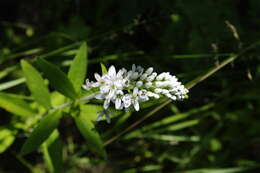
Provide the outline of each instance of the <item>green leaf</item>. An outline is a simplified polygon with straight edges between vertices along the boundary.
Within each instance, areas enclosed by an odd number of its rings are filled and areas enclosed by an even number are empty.
[[[173,115],[168,116],[151,124],[149,124],[143,127],[142,130],[143,131],[150,131],[151,129],[161,127],[165,125],[168,125],[177,121],[183,120],[184,119],[192,115],[192,114],[196,114],[201,112],[206,111],[214,107],[214,104],[212,103],[204,105],[201,107],[195,108],[186,112]]]
[[[15,138],[14,134],[16,134],[13,131],[6,128],[0,128],[0,154],[4,152],[13,142]]]
[[[33,131],[27,140],[24,144],[21,150],[21,154],[24,155],[29,153],[37,149],[50,135],[53,131],[58,125],[59,121],[61,117],[61,113],[57,111],[54,112],[49,114],[44,117],[43,118],[39,123],[38,125]]]
[[[21,78],[13,80],[3,83],[0,84],[0,91],[2,91],[13,87],[21,84],[25,82],[26,81],[25,78]]]
[[[178,123],[168,126],[157,129],[152,132],[155,133],[159,133],[163,131],[173,131],[182,130],[182,129],[190,127],[198,124],[199,122],[199,120],[197,119],[193,119],[195,120],[189,120],[182,122]]]
[[[253,168],[248,167],[237,167],[235,168],[208,168],[200,169],[190,170],[186,170],[183,172],[188,173],[231,173],[244,172]]]
[[[76,99],[77,97],[77,95],[72,84],[65,74],[56,66],[41,58],[38,58],[38,62],[37,60],[39,66],[50,82],[50,83],[57,91],[66,96],[72,99]]]
[[[53,131],[53,132],[43,145],[42,144],[43,150],[44,158],[47,164],[50,173],[58,173],[62,172],[63,161],[62,158],[62,143],[60,139],[59,138],[59,132],[56,130]]]
[[[12,95],[5,93],[0,93],[0,107],[6,110],[7,111],[20,116],[23,118],[26,118],[31,117],[35,115],[35,113],[31,107],[25,102],[22,100],[17,98]]]
[[[84,82],[85,76],[86,76],[87,68],[87,46],[85,41],[80,47],[75,57],[72,62],[71,66],[68,73],[68,77],[72,83],[77,93],[78,92],[79,92],[81,88],[81,86]]]
[[[106,74],[107,73],[107,69],[103,63],[100,63],[102,72],[102,74]]]
[[[89,105],[82,105],[81,108],[80,115],[74,117],[76,124],[80,132],[87,141],[87,143],[90,149],[95,152],[99,154],[103,157],[105,158],[106,157],[106,153],[104,147],[103,148],[103,143],[98,133],[95,129],[93,122],[96,118],[97,116],[97,112],[99,109],[100,108],[95,106]]]
[[[26,80],[27,85],[33,96],[37,102],[45,107],[46,109],[50,109],[51,107],[51,103],[49,90],[48,89],[44,82],[44,80],[41,76],[40,74],[34,67],[24,60],[22,60],[21,63],[22,69],[24,73]]]

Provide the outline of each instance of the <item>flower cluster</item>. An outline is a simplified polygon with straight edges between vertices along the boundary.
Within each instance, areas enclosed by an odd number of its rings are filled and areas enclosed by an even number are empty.
[[[132,65],[132,69],[128,71],[124,68],[120,69],[117,73],[114,66],[110,67],[107,73],[100,76],[99,74],[95,73],[96,82],[90,81],[87,78],[85,85],[83,85],[83,89],[90,90],[95,89],[100,92],[94,97],[100,100],[104,100],[104,110],[108,109],[111,103],[115,104],[115,109],[120,110],[125,109],[127,112],[132,106],[138,112],[140,108],[139,103],[147,101],[151,99],[158,99],[163,96],[167,97],[173,100],[181,100],[186,98],[188,91],[178,80],[175,76],[171,75],[168,71],[160,74],[153,72],[153,68],[151,67],[146,70],[140,66]]]

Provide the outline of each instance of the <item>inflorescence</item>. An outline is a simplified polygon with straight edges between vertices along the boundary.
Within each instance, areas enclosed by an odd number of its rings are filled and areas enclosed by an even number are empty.
[[[115,107],[118,111],[123,109],[127,111],[132,107],[138,112],[140,108],[139,102],[145,102],[151,99],[158,99],[164,96],[169,98],[173,100],[182,100],[187,97],[188,90],[180,83],[176,77],[172,75],[168,72],[164,72],[159,74],[153,72],[153,68],[151,67],[146,70],[140,66],[132,65],[132,70],[128,71],[124,68],[120,69],[117,73],[114,66],[111,66],[106,74],[100,75],[96,73],[94,74],[95,76],[96,82],[90,81],[87,78],[85,85],[82,87],[87,90],[97,90],[98,94],[94,97],[100,100],[104,100],[104,112],[106,112],[112,102]]]

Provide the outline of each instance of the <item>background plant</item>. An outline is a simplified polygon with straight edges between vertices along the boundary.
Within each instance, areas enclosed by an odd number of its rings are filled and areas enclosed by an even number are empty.
[[[13,0],[0,2],[0,23],[1,29],[0,38],[0,81],[0,105],[1,109],[0,128],[0,172],[61,172],[62,167],[67,172],[120,172],[124,173],[149,172],[257,172],[259,160],[259,74],[260,74],[258,49],[259,37],[259,9],[260,5],[258,1],[204,0],[199,3],[195,0],[185,1],[177,0],[151,1],[145,0],[117,1],[113,0],[103,1],[92,1],[56,0],[45,3],[38,1],[30,1],[22,2]],[[91,77],[96,72],[101,73],[100,62],[107,66],[113,65],[130,69],[133,63],[146,67],[153,66],[158,72],[169,71],[177,76],[190,90],[189,99],[179,103],[172,103],[164,99],[142,105],[142,111],[133,113],[115,112],[110,125],[105,122],[92,123],[97,116],[96,112],[101,109],[103,103],[93,100],[79,100],[84,96],[92,94],[81,90],[80,85],[86,77]]]

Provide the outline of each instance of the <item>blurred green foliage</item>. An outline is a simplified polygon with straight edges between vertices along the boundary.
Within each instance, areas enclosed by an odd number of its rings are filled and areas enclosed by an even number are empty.
[[[9,173],[18,172],[62,172],[77,173],[81,172],[100,173],[167,173],[171,172],[188,173],[211,173],[258,172],[260,159],[260,89],[260,60],[258,43],[260,36],[260,0],[237,1],[229,0],[141,0],[120,1],[116,0],[67,0],[35,1],[1,0],[0,5],[0,133],[0,172]],[[40,149],[24,156],[19,153],[22,147],[35,128],[43,127],[42,122],[50,122],[41,116],[50,105],[57,106],[69,102],[62,94],[71,98],[88,94],[76,88],[74,93],[72,88],[81,83],[86,71],[82,70],[86,62],[88,65],[87,76],[91,78],[95,72],[101,73],[100,63],[106,66],[113,65],[130,68],[133,63],[147,67],[152,66],[159,72],[168,71],[179,77],[181,81],[192,85],[188,99],[183,102],[168,104],[134,128],[119,136],[115,141],[109,142],[120,133],[159,107],[165,100],[156,101],[143,105],[142,111],[133,113],[115,112],[110,125],[104,121],[92,124],[101,103],[92,100],[87,106],[65,108],[62,114],[67,115],[74,111],[75,115],[61,117],[59,126],[54,125],[47,135],[42,132],[45,142],[41,141],[36,145],[41,145]],[[37,103],[37,87],[33,86],[34,82],[42,84],[45,94]],[[82,64],[75,57],[88,56],[88,60]],[[107,156],[105,160],[97,154],[106,155],[100,142],[104,141]],[[88,117],[77,116],[79,110],[87,111]],[[31,85],[25,84],[28,79],[32,81]],[[208,78],[199,83],[206,74]],[[225,67],[219,66],[228,60]],[[93,137],[94,141],[88,141],[89,137]],[[83,41],[88,42],[84,49]],[[82,74],[75,79],[77,72]],[[77,56],[78,50],[84,50]],[[41,73],[35,72],[34,67]],[[20,59],[23,63],[21,68]],[[91,129],[95,126],[96,130]]]

